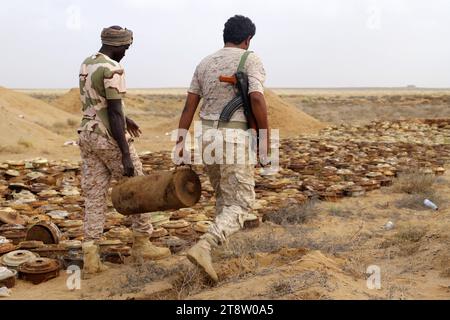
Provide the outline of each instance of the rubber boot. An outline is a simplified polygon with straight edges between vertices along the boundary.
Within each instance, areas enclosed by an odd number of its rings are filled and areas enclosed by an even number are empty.
[[[101,262],[98,245],[95,244],[94,241],[89,241],[82,244],[83,256],[83,264],[84,262],[83,271],[86,274],[96,274],[105,271],[109,268]]]
[[[189,261],[204,271],[214,282],[218,283],[218,277],[216,272],[213,267],[211,255],[211,244],[208,238],[202,239],[187,252],[187,257]]]
[[[158,247],[152,244],[149,239],[149,235],[146,233],[133,232],[133,239],[132,256],[135,261],[146,260],[157,260],[166,258],[171,255],[170,249]]]

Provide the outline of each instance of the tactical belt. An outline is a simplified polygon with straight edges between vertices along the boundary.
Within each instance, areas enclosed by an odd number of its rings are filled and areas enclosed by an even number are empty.
[[[237,129],[248,130],[248,123],[235,121],[225,122],[210,120],[202,120],[202,124],[216,129],[222,128],[233,129]]]

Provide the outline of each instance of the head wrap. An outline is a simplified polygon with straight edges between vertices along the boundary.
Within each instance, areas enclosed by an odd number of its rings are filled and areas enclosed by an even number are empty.
[[[116,27],[110,27],[108,28],[104,28],[101,34],[101,39],[103,44],[112,46],[116,46],[131,45],[133,42],[133,33],[132,31],[125,28],[126,29],[119,29]]]

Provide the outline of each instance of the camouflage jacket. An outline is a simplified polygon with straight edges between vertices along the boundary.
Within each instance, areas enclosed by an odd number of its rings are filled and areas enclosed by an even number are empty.
[[[82,63],[79,78],[79,82],[83,116],[79,132],[84,131],[93,131],[111,137],[111,131],[107,109],[107,100],[119,99],[123,99],[126,92],[125,77],[125,72],[121,65],[102,53],[98,53],[89,57]]]

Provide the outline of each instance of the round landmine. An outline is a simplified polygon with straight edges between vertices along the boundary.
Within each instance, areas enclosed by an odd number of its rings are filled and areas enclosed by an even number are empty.
[[[6,242],[8,243],[0,243],[0,256],[5,254],[16,250],[17,248],[18,247],[11,242]]]
[[[189,222],[193,222],[206,221],[210,219],[204,214],[191,214],[184,219]]]
[[[69,250],[77,250],[82,248],[82,242],[78,240],[64,240],[60,242],[60,246],[61,246]]]
[[[13,269],[9,269],[5,267],[0,267],[0,288],[2,287],[6,287],[10,289],[14,287],[16,282],[17,271]]]
[[[37,194],[42,199],[48,199],[50,202],[50,199],[54,197],[59,195],[59,193],[55,190],[43,190]],[[49,187],[47,186],[46,186],[47,188]]]
[[[162,227],[166,229],[176,229],[185,228],[191,225],[190,224],[190,223],[184,220],[172,220],[174,221],[170,221],[163,224]]]
[[[10,183],[8,186],[9,189],[16,192],[22,192],[20,191],[24,190],[30,191],[30,186],[23,184],[25,183],[18,182],[14,182],[16,183]]]
[[[110,230],[104,234],[106,238],[111,239],[118,239],[122,241],[124,243],[131,243],[132,241],[133,235],[131,230],[125,227],[117,227]]]
[[[189,211],[183,210],[179,210],[174,212],[173,212],[170,218],[170,220],[177,220],[184,219],[191,214]]]
[[[178,229],[174,229],[175,233],[174,234],[179,237],[183,239],[192,240],[194,240],[198,238],[198,233],[194,230],[192,226],[189,226],[189,227]]]
[[[69,212],[68,212],[64,210],[55,210],[45,213],[53,219],[59,221],[63,221],[69,216]]]
[[[213,223],[214,222],[208,221],[199,221],[193,225],[193,229],[198,232],[201,233],[207,233],[209,229]]]
[[[61,268],[61,265],[59,261],[55,259],[43,258],[36,258],[21,264],[18,268],[20,278],[26,281],[29,281],[36,285],[49,280],[55,278],[59,276],[59,272]]]
[[[178,237],[174,236],[167,236],[161,238],[154,242],[155,246],[157,244],[161,244],[166,247],[170,247],[169,248],[173,254],[179,252],[185,248],[187,244],[187,241],[183,240]]]
[[[248,215],[244,216],[244,227],[245,229],[249,229],[258,228],[260,225],[260,220],[256,215],[252,214],[246,214]]]
[[[157,239],[168,235],[169,233],[166,229],[162,228],[156,228],[158,229],[154,229],[150,237],[152,239]]]
[[[45,244],[58,244],[62,236],[61,232],[55,224],[51,222],[42,222],[35,224],[28,229],[26,237],[26,240],[34,240],[41,241]]]
[[[122,245],[123,245],[123,242],[121,240],[117,239],[102,239],[104,240],[100,240],[96,241],[96,244],[101,247],[115,246]]]
[[[101,252],[101,256],[102,260],[112,263],[117,264],[124,264],[125,260],[125,257],[127,257],[131,256],[131,247],[122,245],[120,246],[115,246],[109,247]]]
[[[36,194],[40,194],[39,193],[44,191],[48,189],[50,187],[47,184],[43,183],[33,183],[30,188],[30,191]],[[42,200],[40,201],[35,201],[36,203],[41,202],[47,202]]]
[[[30,250],[42,247],[44,246],[44,243],[41,241],[37,241],[31,240],[33,241],[23,241],[19,243],[18,247],[22,250]]]
[[[170,221],[171,213],[159,212],[161,213],[156,213],[151,215],[149,222],[156,228],[160,227],[164,224]]]
[[[81,227],[77,228],[73,228],[69,229],[63,233],[63,235],[64,237],[72,240],[77,239],[83,236],[84,234],[84,229]]]
[[[24,225],[25,221],[20,215],[17,211],[11,208],[1,208],[0,211],[0,222],[6,224],[15,224]]]
[[[62,228],[69,229],[79,228],[83,226],[83,221],[81,220],[69,220],[61,222],[60,223],[59,221],[58,226]]]
[[[40,255],[27,250],[17,250],[8,253],[4,255],[0,258],[0,263],[1,263],[5,266],[11,268],[16,268],[23,263],[34,259]]]
[[[11,169],[6,171],[5,172],[4,174],[6,179],[10,179],[14,177],[18,177],[20,176],[20,172],[16,170]]]
[[[44,257],[54,259],[59,259],[66,254],[67,254],[68,250],[67,248],[59,244],[51,244],[47,245],[42,246],[44,247],[37,248],[32,250],[33,252],[38,254],[40,257]]]
[[[0,235],[12,241],[14,245],[16,245],[25,240],[26,236],[26,229],[23,225],[15,224],[6,224],[1,226],[0,227]]]

